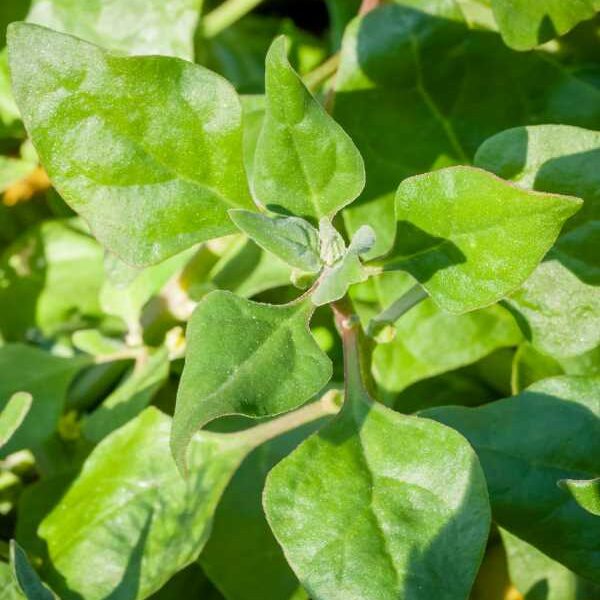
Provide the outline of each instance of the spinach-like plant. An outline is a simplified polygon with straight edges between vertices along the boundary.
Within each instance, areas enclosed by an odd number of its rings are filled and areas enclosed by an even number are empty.
[[[221,74],[189,62],[190,41],[174,35],[151,55],[141,42],[129,46],[115,33],[107,48],[40,25],[41,12],[8,27],[8,60],[16,107],[40,161],[61,198],[85,222],[106,253],[105,261],[80,220],[44,225],[3,258],[0,306],[16,305],[26,252],[50,255],[56,227],[79,249],[87,279],[67,293],[70,272],[56,267],[38,307],[40,331],[49,338],[68,330],[72,356],[64,359],[14,342],[0,347],[0,365],[22,365],[0,380],[0,392],[9,402],[0,417],[0,442],[4,456],[29,447],[46,476],[21,498],[17,537],[32,558],[14,542],[10,552],[17,593],[30,598],[133,599],[169,597],[169,581],[200,564],[228,600],[311,598],[315,600],[467,600],[490,541],[500,530],[514,583],[526,592],[530,584],[519,555],[555,573],[600,584],[598,345],[600,341],[598,133],[574,125],[600,128],[597,88],[574,77],[543,51],[518,58],[484,30],[468,29],[449,4],[397,2],[364,12],[346,30],[340,57],[325,66],[325,81],[337,70],[322,94],[291,66],[285,36],[276,37],[266,53],[265,98],[241,96]],[[535,99],[515,123],[485,103],[448,107],[455,75],[468,88],[478,48],[486,61],[492,44],[497,59]],[[520,345],[512,360],[512,397],[496,400],[461,369],[500,349]],[[492,9],[506,42],[520,50],[548,39],[535,33],[541,15],[517,12],[526,29],[506,17],[520,3],[496,0]],[[595,12],[590,2],[577,15],[547,3],[560,35]],[[144,307],[157,293],[186,332],[151,315]],[[8,341],[18,342],[29,325],[25,318],[3,326]],[[173,417],[167,401],[150,401],[170,384],[177,389]],[[335,363],[336,342],[327,338],[329,318],[339,334],[343,363]],[[104,382],[100,407],[86,379],[93,374]],[[217,9],[206,22],[206,34],[231,17]],[[72,313],[86,314],[86,324],[63,327]],[[505,126],[556,120],[567,123],[500,129]],[[102,44],[99,32],[70,31]],[[561,93],[581,107],[568,114]],[[126,325],[118,337],[106,315]],[[288,296],[269,297],[268,291],[284,285]],[[122,364],[133,358],[136,366],[125,374]]]

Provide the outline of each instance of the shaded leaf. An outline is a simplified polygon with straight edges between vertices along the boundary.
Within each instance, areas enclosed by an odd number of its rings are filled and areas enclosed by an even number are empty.
[[[600,424],[598,400],[599,378],[581,378],[564,376],[538,382],[517,396],[476,408],[446,407],[423,411],[423,415],[455,428],[467,437],[479,455],[487,480],[494,517],[498,524],[582,576],[600,583],[600,520],[583,509],[555,484],[562,478],[595,478],[600,471]],[[543,427],[534,426],[543,415]]]
[[[140,266],[159,262],[199,242],[235,231],[226,211],[231,207],[251,207],[242,162],[241,108],[236,93],[226,81],[204,68],[170,57],[122,57],[108,53],[93,45],[34,25],[12,24],[9,33],[9,51],[14,92],[25,123],[41,159],[57,189],[69,205],[86,219],[100,242],[127,263]],[[85,80],[85,85],[65,85]],[[110,145],[111,153],[103,151]]]
[[[365,182],[362,158],[350,138],[311,95],[289,63],[286,54],[285,38],[279,37],[272,44],[266,59],[266,112],[256,151],[253,172],[253,191],[257,199],[269,209],[290,212],[296,216],[317,218],[330,217],[359,195]]]
[[[124,600],[145,598],[161,587],[178,571],[195,560],[209,535],[213,514],[220,497],[232,474],[250,448],[237,438],[203,432],[191,442],[189,455],[190,477],[183,481],[168,452],[171,419],[153,408],[148,408],[144,412],[101,442],[85,462],[83,470],[57,505],[41,524],[38,532],[47,543],[52,567],[46,578],[66,600],[77,594],[87,600],[100,600],[112,595]]]
[[[570,493],[579,505],[589,512],[600,517],[600,478],[589,480],[579,480],[567,479],[559,481],[559,486],[564,490]]]
[[[331,377],[331,364],[310,333],[308,323],[314,309],[308,299],[281,306],[274,306],[248,301],[227,292],[215,291],[204,298],[197,307],[188,325],[186,361],[177,397],[171,445],[178,465],[183,466],[185,451],[194,432],[217,417],[229,414],[241,414],[253,417],[273,415],[298,407],[321,389]]]
[[[556,239],[564,222],[580,208],[582,201],[571,197],[530,192],[509,184],[487,172],[470,167],[454,167],[406,179],[401,183],[396,196],[397,233],[394,247],[383,263],[386,270],[406,270],[419,281],[439,306],[448,311],[459,313],[490,305],[515,290],[532,272]]]
[[[20,590],[27,600],[57,600],[56,595],[42,582],[37,573],[31,565],[24,550],[13,540],[10,541],[10,550],[11,568],[15,579]]]

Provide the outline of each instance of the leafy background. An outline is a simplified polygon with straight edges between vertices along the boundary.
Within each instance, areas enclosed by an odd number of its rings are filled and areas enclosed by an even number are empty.
[[[487,434],[442,405],[458,405],[492,411],[495,426],[535,421],[544,410],[542,393],[526,392],[503,404],[495,402],[555,374],[600,376],[600,263],[598,256],[600,121],[600,23],[597,2],[581,2],[580,10],[560,9],[563,3],[492,0],[397,0],[353,21],[360,3],[354,0],[267,0],[217,32],[213,2],[196,0],[97,0],[89,3],[72,0],[4,0],[0,6],[0,283],[0,403],[4,408],[18,391],[33,397],[16,435],[3,448],[0,475],[0,599],[20,597],[8,571],[9,539],[15,537],[39,572],[65,598],[157,599],[298,600],[306,598],[265,521],[260,497],[267,472],[316,428],[312,424],[257,447],[221,448],[209,472],[184,484],[165,457],[169,452],[164,414],[172,414],[182,368],[183,331],[195,304],[213,289],[279,304],[296,297],[288,266],[240,233],[220,238],[143,269],[129,267],[103,249],[50,184],[25,133],[11,90],[4,32],[10,21],[25,20],[67,32],[123,54],[165,54],[193,60],[225,76],[243,96],[245,159],[249,168],[264,113],[264,58],[273,39],[282,32],[291,40],[290,61],[326,104],[334,85],[333,115],[355,142],[365,159],[368,187],[338,220],[349,236],[367,222],[378,231],[373,257],[390,249],[394,235],[393,194],[404,177],[457,164],[475,164],[531,189],[582,196],[591,208],[570,220],[553,249],[522,287],[501,303],[465,314],[448,314],[429,298],[398,322],[396,336],[377,346],[372,369],[381,399],[401,414],[427,409],[440,422],[451,422],[475,445]],[[473,599],[596,600],[598,588],[503,528],[528,528],[507,512],[493,530],[472,595]],[[415,282],[407,273],[390,273],[353,286],[350,293],[365,324]],[[319,345],[333,361],[333,386],[342,380],[341,350],[330,314],[319,308],[311,326]],[[213,508],[222,492],[211,535],[198,561],[173,576],[206,537],[205,520],[181,517]],[[576,414],[549,423],[534,449],[549,453],[545,438],[563,439]],[[519,489],[519,478],[508,458],[490,487]],[[169,544],[170,561],[145,562],[141,576],[142,558]],[[220,430],[245,429],[246,419],[222,419],[210,427]],[[218,450],[209,442],[193,448],[199,464]],[[526,427],[502,441],[509,449],[529,438]],[[594,454],[593,439],[573,461],[588,473],[585,454]],[[553,554],[553,541],[534,530],[537,545]],[[502,411],[531,410],[541,402],[532,418],[507,416]],[[194,504],[204,488],[214,492],[203,496],[206,507]],[[143,343],[134,357],[125,342]],[[584,391],[568,391],[583,404]],[[524,489],[511,502],[523,502]],[[555,502],[556,489],[545,500]]]

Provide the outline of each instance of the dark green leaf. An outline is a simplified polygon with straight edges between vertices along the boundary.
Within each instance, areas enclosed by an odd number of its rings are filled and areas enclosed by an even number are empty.
[[[141,266],[159,262],[199,242],[235,231],[226,211],[233,207],[251,207],[242,161],[241,107],[235,91],[226,81],[202,67],[169,57],[123,57],[110,54],[93,45],[34,25],[12,24],[9,33],[9,50],[14,91],[25,123],[42,161],[61,196],[89,222],[95,236],[111,251],[130,264]],[[70,85],[65,82],[82,82],[86,85]]]
[[[10,544],[10,550],[11,566],[14,577],[20,590],[27,600],[57,600],[56,595],[42,582],[37,573],[31,565],[24,551],[13,539]]]
[[[600,583],[600,520],[583,509],[556,485],[561,478],[595,478],[600,472],[600,414],[598,401],[600,378],[557,377],[535,384],[519,395],[477,408],[448,407],[429,410],[422,414],[455,428],[466,436],[478,453],[486,476],[495,520],[503,527],[577,573]]]

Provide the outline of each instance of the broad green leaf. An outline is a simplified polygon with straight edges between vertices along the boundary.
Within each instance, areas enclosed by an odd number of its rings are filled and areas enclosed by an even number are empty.
[[[193,563],[176,574],[170,581],[157,592],[150,597],[150,600],[181,600],[185,598],[189,598],[193,600],[223,600],[223,596],[217,592],[200,567],[198,563]]]
[[[592,597],[581,593],[584,584],[574,573],[559,563],[551,559],[534,547],[500,527],[500,533],[506,554],[511,581],[526,600],[584,600]]]
[[[169,372],[168,350],[164,347],[147,353],[139,358],[134,366],[114,391],[103,400],[102,404],[89,415],[85,416],[82,422],[82,432],[85,438],[96,443],[113,431],[124,425],[142,411],[149,404],[153,397],[166,380]]]
[[[312,302],[318,307],[341,299],[352,285],[365,281],[368,275],[361,262],[360,256],[366,254],[373,246],[375,242],[375,232],[368,226],[363,226],[355,233],[348,248],[337,262],[330,266],[326,266],[320,278],[319,283],[311,297]]]
[[[596,478],[591,480],[580,480],[566,479],[559,482],[560,487],[571,494],[577,503],[587,511],[595,515],[600,516],[600,478]]]
[[[241,107],[235,91],[226,81],[204,68],[170,57],[123,57],[111,54],[81,40],[30,24],[12,24],[9,33],[9,53],[14,92],[26,126],[42,162],[57,189],[68,204],[88,221],[92,230],[101,243],[127,263],[138,266],[160,262],[201,241],[233,232],[235,228],[227,216],[227,209],[235,207],[251,207],[242,161]],[[74,86],[64,83],[84,80],[86,85]]]
[[[400,318],[395,325],[395,337],[391,342],[378,344],[373,353],[373,374],[379,386],[389,394],[395,395],[413,383],[475,362],[499,348],[515,345],[522,339],[519,330],[509,313],[499,305],[460,315],[451,314],[437,307],[431,299],[425,299]],[[403,273],[386,273],[352,289],[351,295],[364,325],[414,285],[414,279]]]
[[[33,0],[27,21],[58,31],[76,36],[114,51],[138,55],[156,54],[174,56],[191,60],[193,56],[193,37],[203,0],[109,0],[104,0],[89,2],[81,2],[77,0]]]
[[[194,432],[213,419],[227,414],[240,414],[253,417],[273,415],[296,408],[322,389],[331,377],[332,369],[329,359],[320,349],[307,327],[314,308],[308,299],[303,299],[287,305],[275,306],[252,302],[223,291],[215,291],[206,296],[198,305],[188,324],[186,361],[178,391],[171,445],[177,464],[184,467],[185,452]]]
[[[598,401],[600,379],[563,376],[538,382],[517,396],[476,408],[446,407],[425,411],[421,414],[455,428],[467,437],[479,455],[487,480],[494,517],[498,524],[582,576],[600,583],[600,520],[583,509],[556,485],[561,478],[595,478],[600,472],[600,415]]]
[[[568,31],[580,22],[592,18],[600,8],[600,2],[596,0],[491,0],[494,16],[504,39],[508,45],[517,50],[528,50]]]
[[[30,332],[38,329],[46,336],[52,336],[62,331],[69,331],[78,327],[94,325],[103,317],[99,301],[99,292],[104,278],[102,249],[98,243],[84,231],[78,220],[48,220],[22,234],[0,257],[0,330],[4,338],[11,341],[22,340]]]
[[[0,600],[23,600],[23,596],[19,591],[13,577],[9,564],[0,561]]]
[[[6,444],[22,424],[30,409],[32,404],[32,395],[26,392],[16,392],[11,397],[0,413],[0,449]]]
[[[541,52],[519,53],[507,48],[497,33],[467,26],[457,3],[443,0],[390,2],[352,22],[347,29],[342,47],[341,64],[336,79],[336,94],[333,115],[353,139],[365,159],[367,185],[359,200],[343,213],[350,233],[367,222],[377,231],[377,245],[370,256],[375,257],[388,251],[394,239],[394,192],[403,178],[453,164],[470,162],[479,144],[492,135],[510,127],[539,123],[562,123],[600,129],[600,92],[593,82],[585,79],[581,70],[566,68],[551,56]]]
[[[278,216],[270,217],[259,213],[238,209],[229,211],[230,217],[237,227],[245,233],[262,248],[274,254],[291,266],[310,273],[318,272],[322,266],[319,254],[319,236],[317,230],[305,220],[297,217],[282,217]]]
[[[285,37],[279,37],[272,44],[266,59],[266,112],[256,151],[253,173],[253,192],[258,201],[271,210],[290,212],[297,216],[314,218],[331,217],[360,194],[364,186],[365,178],[362,159],[353,142],[310,93],[287,60]]]
[[[51,562],[46,578],[59,594],[69,598],[75,594],[88,600],[103,600],[110,596],[124,600],[143,599],[159,589],[178,571],[195,560],[208,537],[215,508],[231,476],[250,448],[236,437],[203,432],[191,442],[189,455],[190,475],[186,481],[182,479],[169,453],[170,418],[153,408],[148,408],[140,415],[102,441],[87,459],[80,474],[57,505],[41,524],[39,534],[46,541]]]
[[[490,517],[484,477],[474,452],[463,438],[455,432],[428,420],[398,414],[370,399],[364,391],[351,382],[342,411],[333,421],[303,443],[271,471],[267,479],[263,501],[268,521],[290,564],[311,598],[321,600],[402,598],[463,600],[467,598],[485,549]]]
[[[405,270],[419,281],[440,307],[451,312],[460,313],[490,305],[512,292],[525,281],[553,244],[564,222],[581,207],[582,201],[571,197],[531,192],[510,184],[485,171],[469,167],[453,167],[406,179],[401,183],[396,196],[396,211],[397,229],[394,247],[384,263],[387,270]]]
[[[57,600],[57,596],[42,582],[37,573],[31,565],[24,551],[13,539],[10,544],[10,548],[11,568],[18,587],[27,600]]]
[[[262,505],[262,495],[266,475],[275,465],[292,451],[298,444],[323,423],[319,421],[315,424],[309,424],[261,445],[248,456],[235,475],[224,494],[215,514],[213,529],[209,540],[200,557],[200,562],[212,581],[216,583],[229,600],[267,599],[272,600],[302,600],[294,595],[299,585],[271,531],[265,517]]]
[[[561,375],[566,372],[561,365],[553,358],[539,352],[529,342],[524,342],[519,347],[515,353],[512,368],[511,383],[512,393],[517,394],[537,381],[550,377]]]
[[[63,406],[68,387],[76,373],[89,362],[87,358],[65,358],[54,356],[40,349],[20,344],[8,344],[0,347],[0,403],[0,408],[4,409],[15,392],[28,392],[33,398],[32,405],[23,422],[6,445],[2,449],[3,456],[24,448],[34,448],[51,435],[56,428]]]
[[[542,126],[512,129],[492,137],[481,146],[475,158],[476,164],[516,183],[523,187],[540,191],[575,195],[584,199],[583,208],[566,223],[561,234],[545,260],[520,289],[508,299],[509,306],[525,321],[524,329],[535,346],[542,351],[557,357],[571,356],[589,351],[600,343],[600,265],[597,248],[600,243],[600,175],[595,166],[600,155],[600,134],[595,131],[560,125],[542,125]]]

